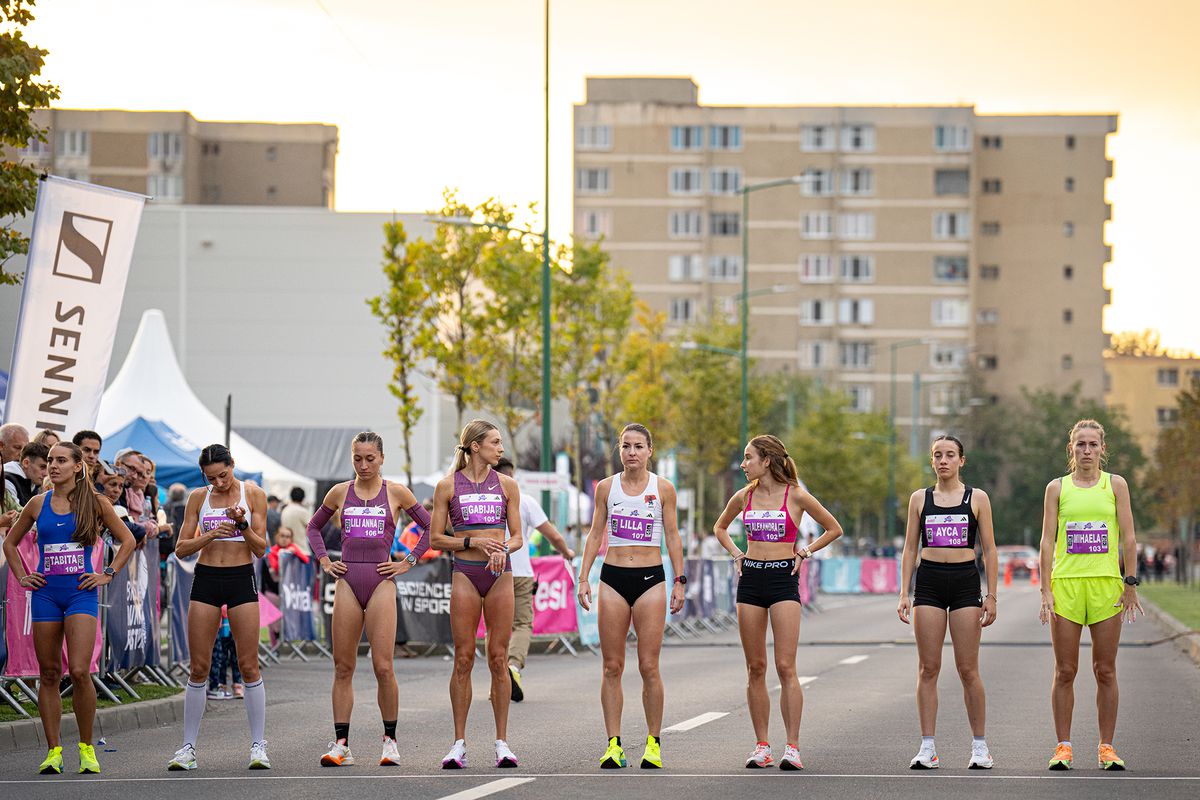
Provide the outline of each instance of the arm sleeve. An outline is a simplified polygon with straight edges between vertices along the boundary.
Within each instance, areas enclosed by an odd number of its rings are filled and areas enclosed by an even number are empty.
[[[421,534],[419,540],[412,548],[410,552],[414,559],[419,559],[430,547],[430,531],[431,517],[422,505],[415,504],[404,510],[410,519],[421,528]]]
[[[306,533],[313,556],[317,561],[327,556],[327,551],[322,534],[322,530],[334,514],[333,510],[322,504],[314,514],[307,524]]]

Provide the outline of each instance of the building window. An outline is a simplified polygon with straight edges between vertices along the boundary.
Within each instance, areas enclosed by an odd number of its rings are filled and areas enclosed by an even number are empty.
[[[1067,371],[1073,369],[1073,357],[1068,354],[1062,356],[1061,361],[1061,366],[1062,370]]]
[[[1063,276],[1065,280],[1071,280],[1073,277],[1073,266],[1069,265],[1064,265],[1063,270]]]
[[[612,146],[611,133],[611,125],[584,125],[578,127],[576,133],[576,147],[580,150],[597,150],[602,151],[611,150]]]
[[[1066,177],[1064,183],[1064,187],[1065,191],[1069,193],[1074,192],[1075,188],[1075,181],[1073,177]]]
[[[874,193],[873,179],[873,171],[868,168],[851,168],[842,170],[841,192],[849,196],[868,196]]]
[[[875,129],[873,125],[864,124],[843,125],[841,132],[841,140],[842,150],[846,152],[873,152],[875,148]]]
[[[1189,385],[1194,383],[1200,380],[1200,369],[1193,369],[1188,371],[1188,381]]]
[[[703,174],[700,168],[683,167],[685,168],[672,168],[669,172],[669,193],[673,195],[694,195],[703,193]]]
[[[958,384],[952,384],[943,383],[930,386],[929,412],[933,414],[940,415],[950,414],[955,410],[961,408],[963,404],[963,387]]]
[[[277,195],[277,187],[273,185],[268,185],[266,189],[266,194],[269,199],[274,199]]]
[[[999,221],[986,221],[981,223],[980,231],[981,235],[990,236],[994,236],[999,235],[1001,227]]]
[[[710,149],[715,150],[742,150],[742,131],[739,125],[712,125],[710,129]]]
[[[735,282],[741,278],[741,256],[718,255],[710,257],[709,266],[709,279],[716,282]]]
[[[931,310],[931,323],[936,326],[966,326],[969,322],[969,302],[964,299],[953,298],[955,299],[936,299],[932,301]]]
[[[1002,181],[998,178],[990,178],[982,180],[982,192],[985,194],[1000,194],[1002,190]]]
[[[982,308],[977,311],[976,318],[978,323],[982,325],[995,325],[998,321],[999,313],[998,309],[992,308]]]
[[[1158,426],[1167,426],[1178,422],[1179,418],[1179,411],[1178,407],[1160,407],[1155,410]]]
[[[966,367],[967,348],[961,345],[941,344],[936,344],[931,347],[930,356],[931,367],[940,370],[960,370]]]
[[[844,325],[856,324],[861,325],[869,325],[874,323],[873,299],[845,298],[839,301],[839,322]]]
[[[697,281],[701,279],[701,256],[696,254],[671,255],[668,259],[668,276],[670,281]]]
[[[800,282],[805,283],[825,283],[832,282],[833,277],[832,266],[832,259],[831,255],[815,254],[807,254],[800,257]]]
[[[219,156],[220,152],[220,146],[219,142],[203,142],[201,145],[201,152],[202,156]]]
[[[873,344],[869,342],[840,342],[839,347],[839,364],[844,369],[870,369],[873,362]]]
[[[842,239],[853,240],[869,240],[875,238],[875,218],[873,213],[849,213],[839,215],[839,234]]]
[[[831,325],[833,321],[833,310],[832,301],[823,299],[805,300],[800,305],[800,325],[817,326]]]
[[[577,168],[576,173],[576,191],[580,194],[608,194],[611,189],[609,168]]]
[[[715,195],[724,195],[735,194],[741,191],[743,174],[740,168],[729,167],[711,168],[709,191]]]
[[[873,256],[863,255],[843,255],[840,259],[840,276],[843,281],[853,283],[866,283],[873,282],[875,277],[875,262]]]
[[[833,234],[833,215],[828,212],[806,212],[802,217],[801,236],[805,239],[831,239]]]
[[[970,215],[966,212],[936,212],[933,217],[934,239],[944,240],[951,239],[968,239],[970,234]]]
[[[941,283],[959,283],[968,281],[968,258],[964,256],[934,256],[934,281]]]
[[[814,340],[810,341],[800,341],[799,346],[799,356],[800,366],[808,368],[819,369],[828,366],[830,342],[822,340]]]
[[[1076,137],[1073,135],[1067,135],[1065,139],[1065,143],[1066,149],[1070,150],[1074,150],[1076,145]]]
[[[832,126],[820,125],[804,125],[801,132],[801,150],[808,152],[828,152],[834,150],[834,132]]]
[[[669,306],[669,319],[670,323],[679,324],[689,323],[694,319],[695,303],[694,298],[671,298]]]
[[[607,210],[584,210],[579,215],[579,229],[586,238],[597,238],[611,235],[611,216]]]
[[[21,157],[38,159],[51,157],[51,149],[49,143],[34,137],[29,139],[24,147],[20,149],[19,153]]]
[[[981,145],[983,149],[1002,149],[1002,137],[998,136],[981,136]]]
[[[997,265],[990,265],[980,265],[980,278],[984,280],[998,280],[1000,273],[1000,267]]]
[[[703,218],[700,212],[688,211],[670,211],[669,216],[669,234],[672,239],[693,239],[700,238],[703,233]]]
[[[272,162],[276,161],[278,153],[277,145],[268,145],[265,150],[266,160]]]
[[[1179,384],[1179,368],[1159,368],[1157,371],[1157,384],[1161,387],[1177,387]]]
[[[848,392],[850,399],[850,410],[857,413],[869,412],[872,408],[873,398],[873,387],[866,385],[856,385],[848,386]]]
[[[943,152],[965,152],[971,149],[971,132],[968,127],[955,125],[937,125],[934,130],[934,144],[935,150]]]
[[[147,177],[147,194],[159,202],[180,202],[183,198],[183,179],[181,175],[163,174],[152,174]]]
[[[678,151],[702,150],[704,145],[703,132],[703,126],[672,126],[670,149]]]
[[[148,155],[150,159],[169,161],[178,161],[183,157],[182,136],[176,132],[158,132],[149,134],[147,139]]]
[[[83,157],[89,154],[89,132],[81,130],[59,130],[57,137],[57,155],[64,157]]]
[[[940,196],[951,195],[969,195],[969,171],[965,169],[940,169],[935,171],[935,194]]]
[[[1071,324],[1073,321],[1073,311],[1070,309],[1064,309],[1063,314],[1063,322],[1066,324]]]
[[[736,212],[717,212],[710,214],[710,227],[709,232],[711,236],[718,237],[734,237],[740,235],[740,213]]]
[[[804,171],[803,176],[804,180],[801,184],[801,192],[806,196],[828,196],[833,194],[833,174],[831,170],[809,168]]]
[[[1073,222],[1063,222],[1063,235],[1068,238],[1073,237],[1074,233],[1074,226]]]
[[[981,355],[978,359],[978,365],[981,370],[987,370],[989,371],[998,369],[998,358],[994,355]]]

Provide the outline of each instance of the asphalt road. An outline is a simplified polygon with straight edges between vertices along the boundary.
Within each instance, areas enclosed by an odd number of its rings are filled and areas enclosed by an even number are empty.
[[[191,773],[166,773],[165,764],[179,743],[180,730],[161,728],[120,734],[98,749],[103,776],[35,776],[42,753],[31,748],[0,759],[0,793],[9,798],[86,797],[107,800],[169,795],[174,800],[209,799],[218,792],[306,800],[351,793],[362,798],[568,798],[618,792],[623,798],[781,798],[816,792],[824,798],[1043,798],[1125,798],[1141,791],[1159,799],[1200,797],[1200,670],[1168,643],[1152,644],[1165,633],[1149,619],[1126,628],[1118,665],[1122,701],[1116,744],[1130,771],[1104,774],[1091,761],[1097,741],[1092,675],[1083,668],[1077,682],[1074,772],[1053,774],[1044,769],[1055,744],[1048,699],[1052,662],[1048,632],[1037,623],[1037,591],[1022,583],[1001,593],[999,621],[985,632],[981,668],[988,691],[988,740],[998,766],[990,772],[966,770],[971,739],[948,644],[941,683],[938,749],[943,766],[938,772],[912,772],[906,768],[920,741],[914,699],[916,660],[910,629],[897,621],[892,597],[826,597],[824,611],[804,618],[798,666],[806,687],[800,751],[807,769],[798,773],[744,770],[743,763],[754,742],[744,698],[744,664],[735,631],[665,648],[662,659],[667,695],[663,747],[665,771],[600,771],[597,763],[605,745],[598,698],[600,660],[591,654],[534,656],[525,673],[526,701],[512,707],[509,741],[522,763],[515,771],[491,767],[491,717],[485,664],[476,661],[475,698],[468,734],[470,768],[459,773],[439,770],[453,734],[447,692],[449,662],[440,658],[399,660],[401,769],[376,767],[380,733],[369,660],[360,659],[350,743],[360,763],[350,768],[321,769],[317,762],[332,734],[329,662],[289,663],[267,669],[269,749],[274,770],[248,773],[246,719],[238,701],[210,702],[198,746],[200,769]],[[627,664],[624,738],[633,761],[646,737],[633,651]],[[775,711],[770,737],[781,752],[782,726]]]

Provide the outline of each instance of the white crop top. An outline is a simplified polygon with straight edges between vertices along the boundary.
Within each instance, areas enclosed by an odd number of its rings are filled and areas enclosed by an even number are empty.
[[[663,519],[662,504],[657,475],[648,472],[648,480],[642,492],[633,496],[627,495],[621,487],[621,474],[613,476],[607,503],[608,521],[608,547],[641,546],[660,548],[663,534]]]
[[[231,520],[226,515],[227,508],[213,508],[210,503],[213,487],[209,485],[199,514],[199,524],[201,533],[206,533],[217,527],[222,522]],[[251,512],[247,503],[244,482],[239,480],[240,498],[238,504],[245,512],[245,520],[247,524],[251,523]],[[246,541],[239,531],[236,535],[227,538],[217,539],[213,542],[233,543]]]

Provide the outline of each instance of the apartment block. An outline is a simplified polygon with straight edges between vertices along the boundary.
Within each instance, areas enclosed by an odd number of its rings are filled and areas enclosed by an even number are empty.
[[[1109,298],[1102,277],[1109,255],[1103,226],[1110,216],[1103,189],[1112,169],[1104,144],[1116,127],[1116,116],[986,116],[967,106],[909,107],[741,107],[701,105],[696,84],[688,78],[588,78],[586,102],[575,107],[575,236],[602,239],[617,265],[631,273],[637,295],[679,327],[713,313],[736,317],[743,276],[742,234],[748,234],[751,352],[764,371],[794,371],[843,387],[858,410],[887,409],[895,382],[897,423],[935,431],[944,414],[1028,387],[1081,385],[1087,397],[1103,396],[1101,313]],[[973,365],[983,374],[988,397],[966,398],[965,377]]]
[[[156,203],[198,205],[253,205],[334,207],[335,164],[338,142],[338,129],[331,125],[199,121],[188,112],[100,110],[43,109],[35,112],[36,123],[47,130],[47,142],[32,141],[17,154],[20,160],[40,170],[60,176],[150,195]]]
[[[1131,429],[1146,456],[1152,460],[1161,429],[1178,421],[1178,396],[1181,391],[1191,389],[1200,379],[1200,357],[1153,356],[1121,355],[1110,352],[1105,354],[1106,383],[1105,402],[1108,407],[1125,411]]]

